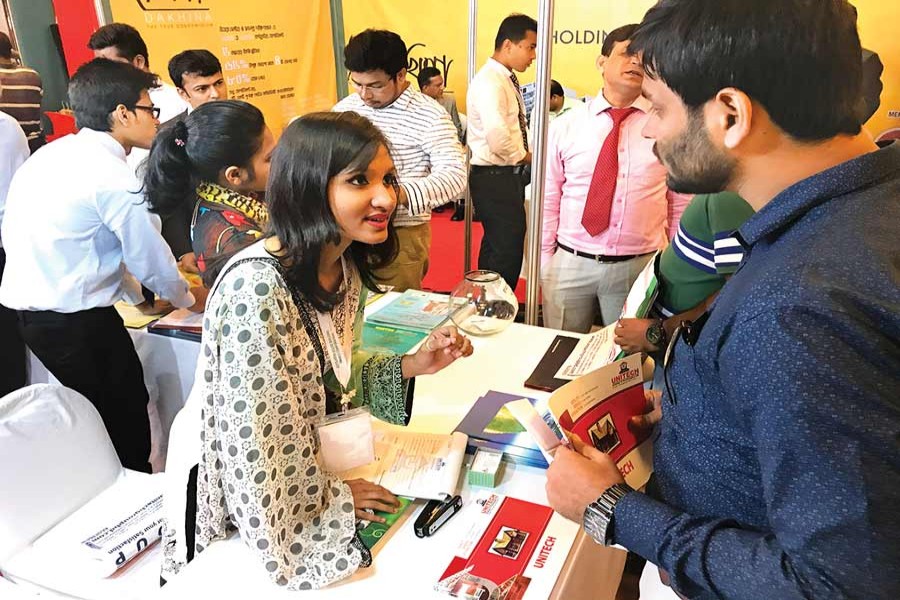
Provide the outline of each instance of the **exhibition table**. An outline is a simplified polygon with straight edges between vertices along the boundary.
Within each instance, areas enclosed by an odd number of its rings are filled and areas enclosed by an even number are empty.
[[[415,400],[409,430],[433,433],[450,433],[465,416],[475,400],[491,390],[536,398],[546,393],[525,388],[523,384],[559,331],[513,323],[506,331],[492,337],[473,337],[474,356],[456,362],[437,374],[417,378]],[[347,581],[319,591],[315,594],[331,598],[369,597],[425,598],[437,594],[431,589],[451,559],[466,525],[463,519],[453,519],[431,538],[416,539],[411,525],[422,504],[390,532],[390,538],[377,547],[373,567],[359,571]],[[266,573],[238,537],[211,545],[160,591],[166,598],[199,597],[239,597],[245,594],[258,598],[280,597],[287,593],[270,583]],[[161,453],[165,447],[167,432],[177,411],[184,403],[191,386],[199,347],[195,342],[135,330],[130,332],[145,369],[145,376],[161,425],[154,430],[154,450]],[[597,546],[580,532],[554,591],[554,598],[614,599],[625,561],[625,551]],[[544,470],[507,463],[497,492],[546,505]],[[32,382],[47,381],[47,371],[33,358]],[[397,295],[389,294],[368,306],[367,313],[374,312]],[[461,477],[461,494],[466,501],[473,492]]]

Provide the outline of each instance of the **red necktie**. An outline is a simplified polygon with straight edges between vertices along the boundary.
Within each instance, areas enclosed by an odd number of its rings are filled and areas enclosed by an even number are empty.
[[[609,226],[612,204],[618,177],[618,145],[621,125],[624,120],[638,109],[632,107],[628,108],[609,108],[608,112],[612,119],[613,125],[611,130],[604,142],[596,164],[587,196],[581,223],[591,236],[595,236],[606,230]]]

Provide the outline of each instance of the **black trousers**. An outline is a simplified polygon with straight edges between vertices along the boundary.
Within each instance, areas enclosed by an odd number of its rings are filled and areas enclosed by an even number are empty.
[[[143,379],[143,369],[132,341],[115,309],[111,307],[102,307],[68,314],[49,311],[18,311],[24,338],[33,352],[62,384],[77,391],[90,400],[101,416],[122,464],[127,468],[150,473],[149,457],[151,445],[149,419],[147,409],[149,398]]]
[[[26,361],[26,351],[24,341],[21,334],[15,311],[0,305],[0,397],[25,386],[27,382]],[[4,250],[0,247],[0,280],[2,280],[6,257]]]
[[[478,268],[498,272],[511,288],[515,290],[520,274],[523,260],[526,229],[526,218],[524,204],[524,190],[529,177],[522,167],[485,167],[472,165],[470,176],[470,189],[474,208],[482,224],[484,232],[481,244],[478,263]]]

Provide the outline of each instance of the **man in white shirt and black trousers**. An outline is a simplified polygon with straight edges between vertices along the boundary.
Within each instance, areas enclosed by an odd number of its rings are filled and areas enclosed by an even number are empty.
[[[140,361],[122,321],[112,305],[120,299],[147,303],[135,278],[175,306],[201,311],[205,302],[206,290],[190,287],[177,270],[175,260],[160,233],[159,219],[148,212],[140,192],[141,187],[125,157],[134,148],[149,148],[158,126],[158,112],[147,93],[157,77],[127,64],[100,58],[81,66],[69,84],[69,95],[80,131],[44,147],[17,170],[10,185],[1,232],[8,261],[0,288],[0,303],[17,310],[25,342],[61,384],[84,394],[99,411],[124,467],[149,472],[150,430],[147,408],[148,397]]]
[[[495,51],[471,82],[467,95],[468,122],[467,139],[471,152],[470,189],[474,207],[484,229],[478,263],[479,268],[497,271],[513,290],[517,285],[523,260],[526,223],[524,204],[524,190],[530,179],[531,153],[528,146],[526,114],[520,86],[514,71],[524,72],[536,57],[537,21],[525,15],[513,14],[502,20],[495,41]]]

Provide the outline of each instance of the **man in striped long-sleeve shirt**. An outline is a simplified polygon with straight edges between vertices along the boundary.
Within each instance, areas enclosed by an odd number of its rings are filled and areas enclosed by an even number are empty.
[[[353,111],[371,120],[387,137],[400,182],[398,209],[395,218],[400,250],[395,262],[376,273],[384,284],[395,286],[395,290],[420,289],[427,270],[431,235],[429,211],[459,197],[465,188],[467,177],[464,152],[457,138],[457,132],[446,110],[431,98],[412,88],[406,78],[407,48],[400,36],[390,31],[369,29],[351,37],[345,49],[344,63],[357,92],[340,101],[332,110],[339,112]]]
[[[41,126],[41,103],[43,94],[41,77],[37,71],[17,64],[12,58],[12,44],[7,34],[0,32],[0,81],[5,91],[3,96],[0,100],[0,110],[10,115],[19,123],[26,135],[32,153],[45,142]]]

